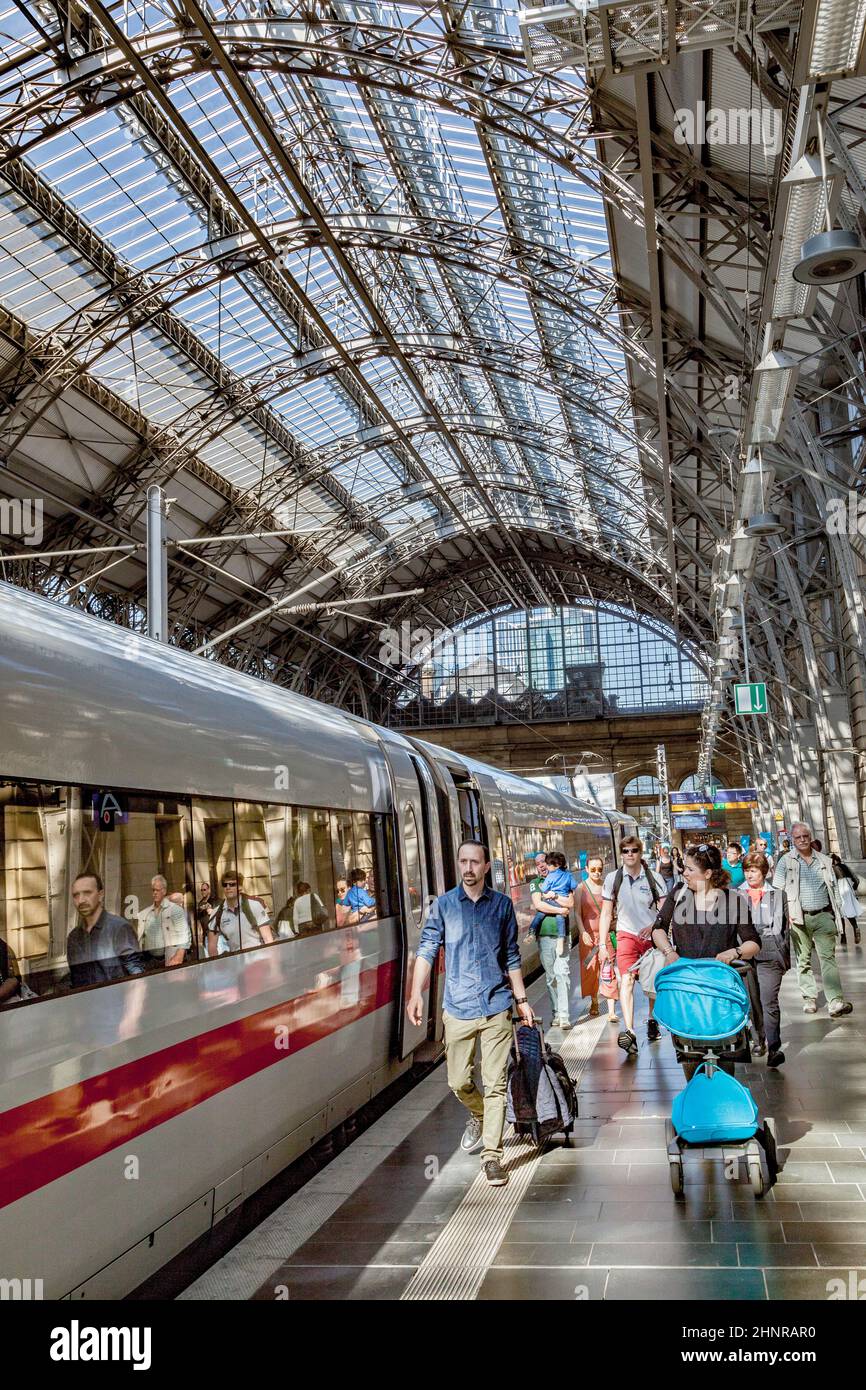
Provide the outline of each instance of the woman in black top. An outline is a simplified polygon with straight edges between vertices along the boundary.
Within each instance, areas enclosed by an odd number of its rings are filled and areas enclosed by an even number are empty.
[[[722,866],[721,852],[714,845],[689,846],[684,862],[685,887],[667,899],[656,919],[652,933],[653,943],[664,952],[666,965],[680,958],[699,959],[712,958],[731,965],[736,960],[748,961],[757,956],[761,948],[761,938],[751,922],[748,899],[730,886],[730,877]],[[687,1080],[693,1074],[696,1064],[683,1062]],[[723,1060],[719,1065],[733,1073],[733,1063]]]

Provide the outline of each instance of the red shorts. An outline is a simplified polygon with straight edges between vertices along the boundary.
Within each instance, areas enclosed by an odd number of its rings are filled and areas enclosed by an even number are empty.
[[[639,937],[627,932],[619,932],[617,938],[616,963],[621,973],[625,973],[633,967],[647,951],[651,949],[653,944],[651,939]]]

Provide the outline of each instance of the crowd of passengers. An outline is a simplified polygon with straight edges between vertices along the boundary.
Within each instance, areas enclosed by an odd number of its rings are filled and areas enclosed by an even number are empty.
[[[159,873],[151,879],[152,903],[139,914],[137,923],[106,910],[104,881],[97,872],[83,872],[73,880],[71,898],[78,920],[67,936],[66,951],[70,987],[78,988],[179,966],[189,960],[194,950],[192,929],[184,904],[184,891],[171,892],[166,877]],[[297,880],[293,894],[278,913],[272,914],[264,897],[244,890],[244,874],[227,869],[220,878],[220,893],[214,896],[210,882],[200,881],[195,911],[204,957],[216,957],[287,939],[311,935],[334,923],[338,927],[357,927],[377,918],[377,905],[366,870],[357,867],[336,881],[334,909],[332,915],[308,881]],[[34,997],[21,972],[11,947],[0,936],[0,1007]]]
[[[635,988],[640,984],[648,1002],[647,1042],[657,1041],[661,1031],[653,1015],[655,973],[678,957],[713,957],[728,964],[753,965],[744,975],[752,1001],[752,1055],[765,1056],[770,1067],[783,1065],[779,995],[784,974],[794,962],[805,1014],[817,1012],[818,988],[813,967],[817,957],[828,1015],[834,1019],[849,1014],[853,1007],[844,997],[836,957],[837,943],[847,947],[850,928],[856,946],[861,942],[856,874],[835,854],[826,855],[807,824],[792,826],[792,841],[782,840],[777,861],[762,838],[743,856],[741,843],[731,840],[723,851],[715,844],[688,844],[684,857],[668,844],[657,844],[649,863],[636,836],[621,842],[622,869],[608,869],[602,854],[589,854],[584,869],[571,872],[562,853],[538,853],[530,886],[534,913],[526,939],[536,938],[552,1012],[552,1028],[571,1029],[572,1000],[589,1000],[587,1017],[599,1016],[599,995],[605,1001],[609,1023],[618,1025],[617,1002],[622,1014],[618,1043],[630,1055],[639,1049],[634,1029]],[[572,913],[577,931],[579,982],[572,979]]]

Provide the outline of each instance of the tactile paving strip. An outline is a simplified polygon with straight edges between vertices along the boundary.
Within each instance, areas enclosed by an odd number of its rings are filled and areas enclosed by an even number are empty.
[[[431,1247],[402,1296],[402,1300],[474,1300],[506,1234],[514,1215],[528,1188],[542,1155],[524,1140],[512,1134],[504,1141],[505,1163],[511,1177],[506,1187],[492,1188],[481,1171],[474,1180],[444,1230]],[[603,1016],[580,1025],[567,1034],[558,1049],[576,1087],[601,1035],[606,1029],[606,1020]]]

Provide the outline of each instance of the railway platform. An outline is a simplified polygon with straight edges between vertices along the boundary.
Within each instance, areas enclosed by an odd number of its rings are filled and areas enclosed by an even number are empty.
[[[743,1164],[736,1178],[726,1176],[721,1162],[686,1156],[684,1200],[672,1196],[663,1127],[683,1078],[668,1037],[641,1047],[637,1060],[626,1059],[606,1018],[580,1020],[570,1032],[549,1034],[579,1086],[579,1118],[569,1147],[556,1138],[542,1155],[512,1136],[505,1140],[509,1185],[492,1190],[480,1174],[477,1155],[466,1156],[458,1149],[464,1114],[447,1088],[444,1066],[438,1067],[339,1156],[181,1294],[181,1300],[679,1300],[820,1301],[843,1296],[866,1275],[866,949],[851,946],[839,954],[845,987],[855,1012],[842,1020],[803,1013],[793,971],[783,985],[783,1038],[787,1064],[775,1073],[761,1059],[739,1070],[763,1113],[776,1118],[782,1167],[776,1184],[762,1200],[754,1199]],[[536,980],[528,997],[539,1008],[543,985]]]

